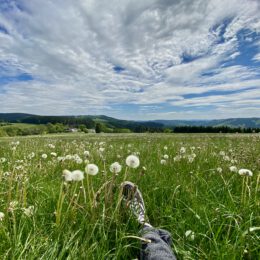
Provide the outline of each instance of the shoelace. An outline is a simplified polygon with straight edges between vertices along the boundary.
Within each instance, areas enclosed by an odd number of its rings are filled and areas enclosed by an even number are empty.
[[[144,221],[144,207],[141,202],[140,203],[136,197],[134,197],[134,198],[130,203],[130,205],[129,205],[132,211],[138,215],[138,220],[140,221]]]

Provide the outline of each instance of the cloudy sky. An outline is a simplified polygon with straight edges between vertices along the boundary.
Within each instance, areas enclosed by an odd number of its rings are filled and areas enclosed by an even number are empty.
[[[46,115],[63,115],[102,114],[125,119],[204,119],[239,117],[260,117],[260,0],[41,0],[0,0],[0,112],[22,112]]]

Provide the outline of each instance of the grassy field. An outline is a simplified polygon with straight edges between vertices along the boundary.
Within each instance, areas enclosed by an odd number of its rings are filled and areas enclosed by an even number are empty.
[[[1,126],[0,124],[0,128],[4,128],[3,129],[11,127],[17,127],[21,129],[31,128],[39,126],[39,125],[34,124],[18,123],[9,123],[11,124]]]
[[[57,135],[40,137],[0,138],[0,213],[0,259],[137,259],[140,242],[138,238],[140,228],[134,218],[120,202],[120,183],[125,179],[135,182],[143,193],[149,219],[152,225],[169,230],[172,234],[174,250],[179,259],[259,259],[260,251],[260,202],[259,197],[260,177],[260,135],[218,135],[137,134],[122,135]],[[99,172],[96,176],[86,175],[83,181],[64,182],[62,174],[64,169],[73,170],[78,169],[84,171],[87,163],[95,163],[99,168]],[[127,167],[125,161],[129,154],[136,154],[140,159],[140,166],[135,169]],[[254,173],[252,177],[239,175],[235,168],[231,171],[230,166],[249,169]],[[119,162],[122,166],[122,171],[117,175],[110,172],[108,167],[114,162]]]

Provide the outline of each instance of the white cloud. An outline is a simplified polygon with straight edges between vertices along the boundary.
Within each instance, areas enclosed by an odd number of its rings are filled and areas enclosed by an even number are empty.
[[[220,65],[239,56],[237,33],[242,29],[258,30],[260,22],[258,2],[253,0],[215,0],[207,1],[177,0],[173,1],[145,0],[78,1],[66,0],[47,1],[37,0],[33,1],[21,0],[19,9],[16,5],[16,1],[9,1],[13,7],[0,7],[0,26],[5,27],[9,34],[0,31],[0,65],[6,69],[0,71],[0,76],[13,76],[24,73],[32,75],[34,80],[27,82],[12,82],[0,88],[1,112],[18,111],[43,114],[74,114],[109,113],[123,118],[131,117],[125,109],[112,111],[114,105],[126,104],[141,105],[165,104],[172,105],[175,100],[184,106],[193,102],[182,97],[186,94],[199,93],[215,90],[243,89],[245,87],[257,87],[253,81],[259,74],[259,70],[242,65],[222,66]],[[114,71],[115,66],[125,69],[119,74]],[[223,20],[234,18],[229,24],[223,24]],[[184,57],[191,58],[189,62],[183,63]],[[146,118],[152,117],[147,110]],[[223,36],[220,31],[226,26]],[[257,54],[253,60],[259,60]],[[169,115],[176,115],[172,110]]]
[[[260,61],[260,53],[256,54],[253,58],[254,61]]]

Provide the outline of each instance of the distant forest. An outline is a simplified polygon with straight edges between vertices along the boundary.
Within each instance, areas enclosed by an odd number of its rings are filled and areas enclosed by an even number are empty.
[[[218,126],[166,126],[161,123],[151,121],[145,122],[140,122],[124,120],[119,120],[114,118],[103,116],[42,116],[23,114],[0,114],[0,136],[14,136],[37,135],[52,133],[79,132],[86,133],[132,133],[260,133],[260,128],[242,127]]]

